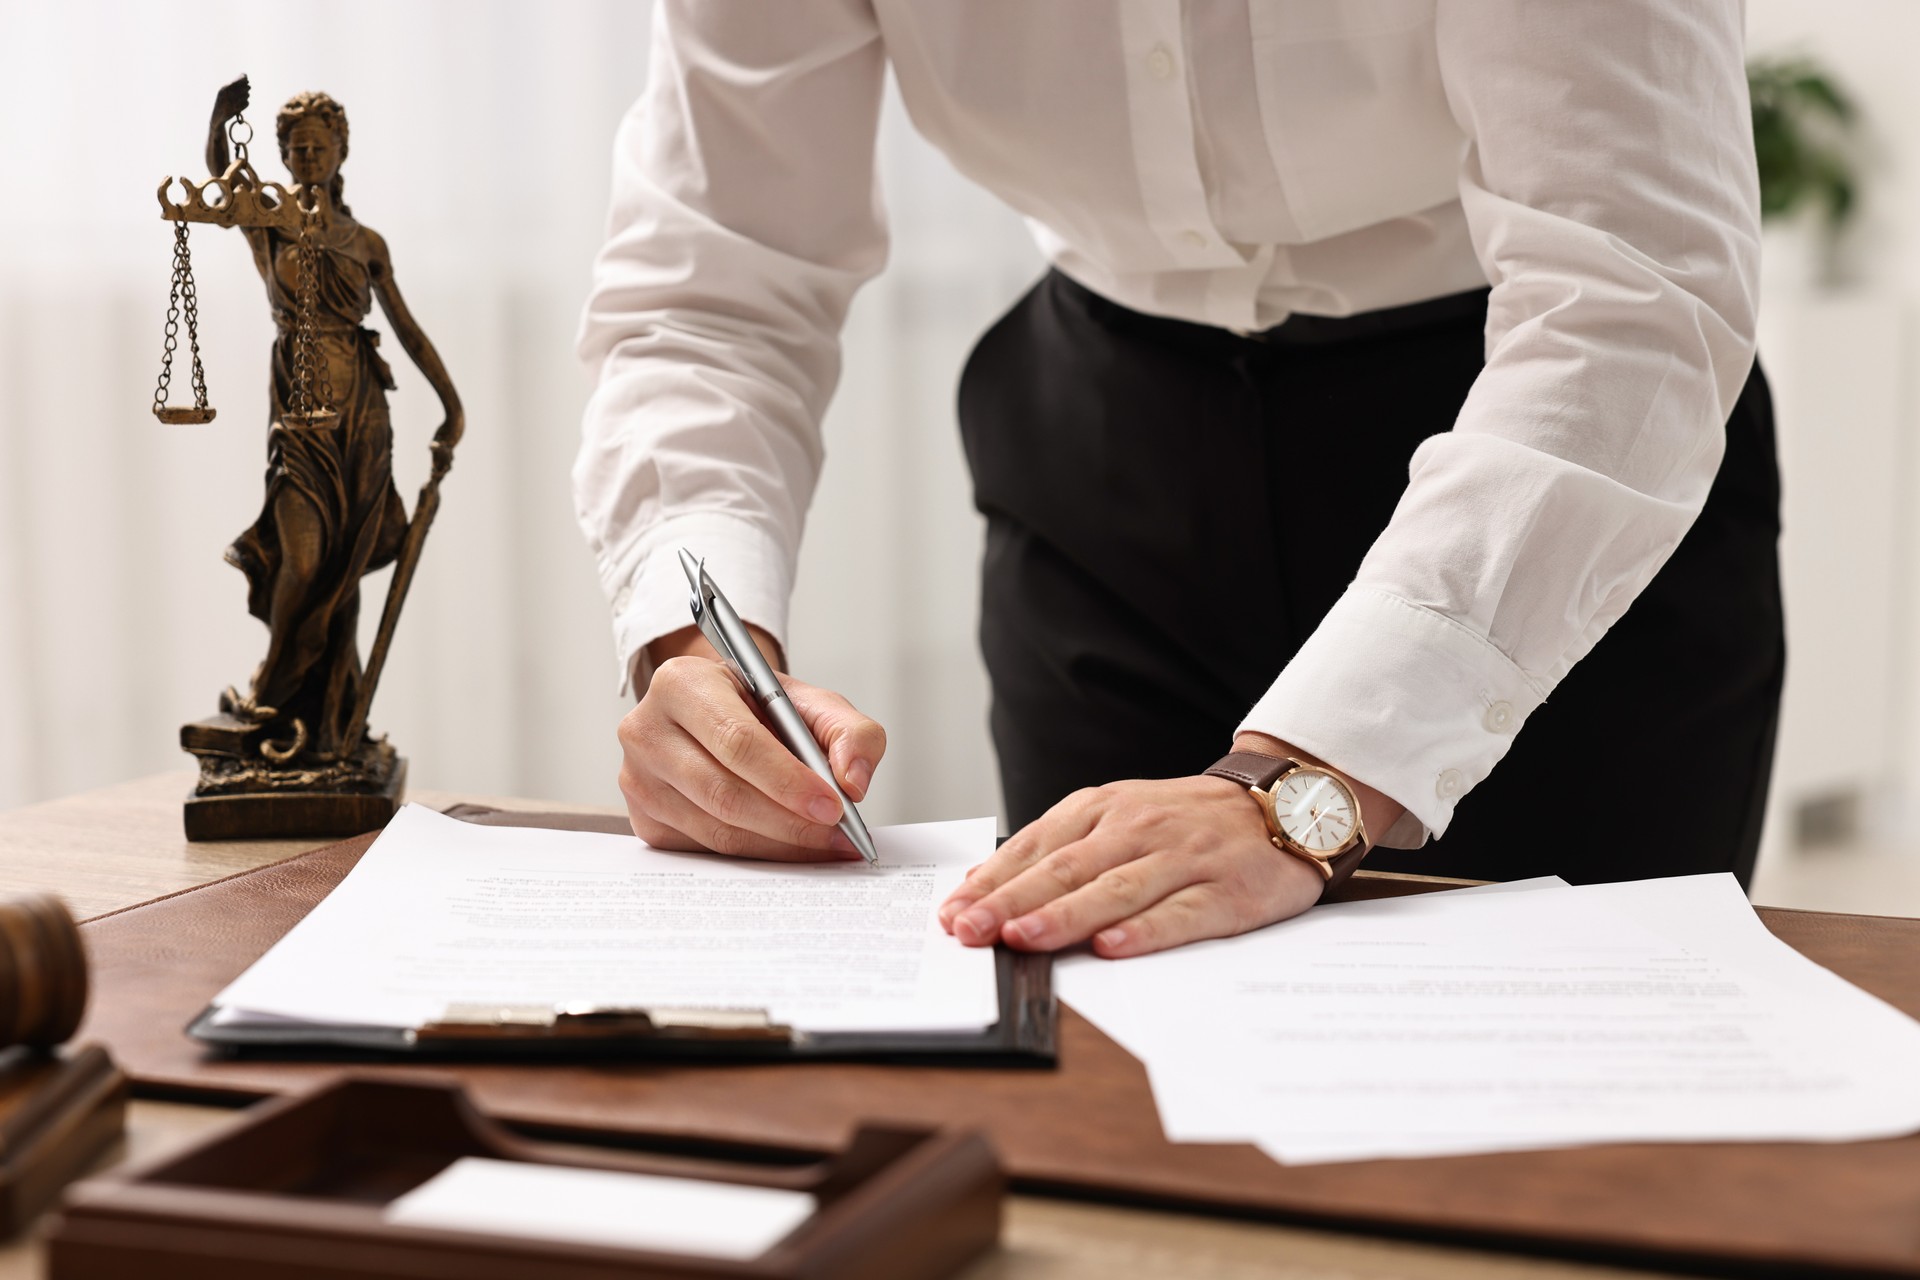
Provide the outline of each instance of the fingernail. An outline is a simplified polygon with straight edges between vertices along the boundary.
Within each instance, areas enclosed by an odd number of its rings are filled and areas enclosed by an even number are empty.
[[[1099,932],[1094,941],[1101,946],[1110,949],[1116,949],[1123,945],[1126,940],[1126,934],[1123,928],[1115,927]]]
[[[1002,928],[1002,936],[1012,941],[1026,945],[1038,945],[1042,943],[1048,931],[1045,921],[1037,916],[1027,916],[1010,922]]]
[[[825,796],[817,796],[808,803],[808,812],[817,821],[824,823],[836,823],[840,816],[841,807],[836,799]]]
[[[956,890],[941,907],[939,913],[942,919],[949,922],[961,911],[976,902],[976,895]]]
[[[829,846],[832,850],[846,854],[860,855],[858,849],[844,833],[836,828],[829,837]]]
[[[862,796],[866,794],[873,775],[873,765],[865,759],[855,759],[849,766],[847,772],[847,781],[850,789]]]
[[[981,907],[975,907],[966,911],[957,918],[954,924],[955,934],[964,942],[983,942],[990,936],[995,924],[993,913]]]

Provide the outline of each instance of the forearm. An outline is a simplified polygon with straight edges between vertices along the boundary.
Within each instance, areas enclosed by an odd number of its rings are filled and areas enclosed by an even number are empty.
[[[718,653],[696,627],[689,626],[657,638],[646,646],[647,659],[652,667],[656,668],[671,658],[690,655],[718,659]],[[762,651],[777,672],[786,672],[786,664],[782,647],[769,633],[757,626],[749,623],[747,627]]]
[[[435,348],[411,313],[394,280],[391,263],[384,258],[385,250],[383,241],[378,276],[375,286],[376,295],[403,350],[434,389],[449,419],[462,415],[462,406],[453,382]]]
[[[771,635],[783,635],[799,539],[823,455],[819,426],[840,371],[839,332],[855,290],[884,264],[886,239],[872,161],[886,66],[871,5],[859,0],[780,7],[773,18],[752,7],[668,2],[657,5],[648,89],[616,140],[610,237],[597,259],[578,349],[600,371],[573,474],[576,514],[613,607],[615,642],[626,674],[644,686],[661,636],[686,622],[684,579],[676,555],[685,547],[723,572],[734,606]]]
[[[1629,606],[1685,536],[1715,477],[1726,419],[1751,366],[1758,225],[1738,7],[1726,0],[1678,6],[1645,0],[1539,6],[1519,0],[1441,0],[1436,32],[1449,103],[1469,143],[1462,155],[1459,194],[1476,250],[1491,285],[1483,366],[1451,431],[1429,437],[1411,457],[1408,486],[1352,582],[1249,715],[1244,726],[1301,744],[1398,798],[1430,834],[1443,834],[1460,799],[1491,774],[1537,707]],[[1393,837],[1370,822],[1376,839],[1417,844],[1419,830]]]
[[[399,332],[402,347],[433,388],[441,402],[444,413],[451,418],[462,414],[463,408],[451,378],[436,350],[417,325],[411,322]]]
[[[205,155],[210,175],[218,176],[224,173],[230,161],[223,120],[216,115],[210,125]]]

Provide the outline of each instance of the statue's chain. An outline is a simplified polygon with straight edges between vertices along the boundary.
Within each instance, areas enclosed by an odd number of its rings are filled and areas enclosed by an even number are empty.
[[[314,226],[319,217],[317,205],[302,226],[297,251],[296,318],[293,345],[293,417],[311,425],[319,414],[332,408],[333,395],[326,361],[317,346],[315,321],[319,251],[315,243]]]
[[[187,224],[182,220],[175,223],[175,247],[164,342],[162,368],[158,377],[153,406],[157,415],[166,409],[170,388],[172,359],[177,347],[180,320],[184,312],[191,357],[192,381],[196,409],[207,409],[208,397],[204,371],[197,339],[197,292],[191,266]]]

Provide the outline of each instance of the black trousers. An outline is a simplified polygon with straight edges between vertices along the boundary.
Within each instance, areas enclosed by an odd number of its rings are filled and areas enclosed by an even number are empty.
[[[1344,590],[1405,489],[1409,456],[1424,438],[1450,428],[1482,364],[1486,291],[1340,320],[1300,317],[1260,338],[1131,312],[1052,272],[981,339],[961,380],[960,419],[979,509],[988,517],[981,636],[993,692],[991,722],[1011,822],[1023,826],[1073,789],[1119,779],[1195,774],[1227,751],[1234,727]],[[1580,883],[1731,869],[1746,883],[1756,856],[1785,664],[1777,555],[1779,488],[1769,393],[1757,365],[1729,421],[1726,455],[1701,516],[1651,585],[1526,723],[1502,764],[1460,803],[1446,836],[1417,851],[1376,850],[1369,867],[1500,880],[1553,873]],[[1287,478],[1302,456],[1343,484],[1302,490]]]

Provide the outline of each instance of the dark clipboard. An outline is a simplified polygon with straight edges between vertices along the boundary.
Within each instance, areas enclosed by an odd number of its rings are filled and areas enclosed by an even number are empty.
[[[727,1011],[706,1025],[680,1011],[657,1019],[641,1010],[600,1011],[586,1017],[556,1017],[549,1032],[481,1023],[433,1028],[431,1034],[395,1028],[341,1025],[217,1026],[211,1005],[184,1029],[189,1036],[228,1056],[309,1060],[375,1061],[444,1060],[700,1060],[727,1062],[859,1060],[928,1065],[1055,1067],[1058,1057],[1058,1007],[1051,983],[1053,956],[1049,953],[1022,953],[996,947],[999,1020],[979,1032],[793,1033],[760,1020],[745,1023]],[[455,805],[446,815],[480,825],[627,832],[625,818],[500,810],[478,805]]]
[[[606,1058],[759,1062],[769,1061],[858,1060],[907,1064],[1053,1067],[1058,1057],[1058,1006],[1051,986],[1052,955],[995,949],[1001,1018],[980,1032],[800,1033],[728,1011],[709,1021],[683,1009],[653,1016],[642,1010],[597,1011],[584,1015],[556,1015],[548,1026],[498,1022],[444,1023],[416,1030],[330,1024],[218,1025],[211,1005],[185,1028],[188,1035],[225,1055],[310,1060],[598,1060]]]

